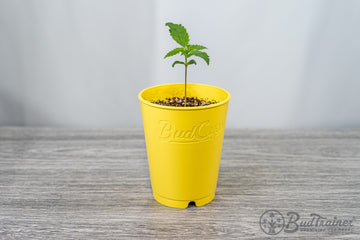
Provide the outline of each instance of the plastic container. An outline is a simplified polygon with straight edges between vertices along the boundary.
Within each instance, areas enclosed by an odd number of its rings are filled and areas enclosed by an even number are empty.
[[[224,134],[225,125],[228,103],[230,99],[230,95],[227,91],[217,87],[201,84],[187,84],[188,97],[197,97],[216,101],[219,103],[200,107],[169,107],[151,103],[152,101],[171,97],[184,95],[184,84],[166,84],[148,88],[138,93],[141,106],[148,159],[153,196],[158,202],[169,207],[182,208],[187,208],[190,202],[195,202],[195,206],[202,206],[212,201],[215,195]]]

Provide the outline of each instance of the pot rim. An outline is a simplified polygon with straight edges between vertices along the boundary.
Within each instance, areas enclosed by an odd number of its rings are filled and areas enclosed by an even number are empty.
[[[188,85],[197,86],[203,86],[215,88],[226,93],[227,96],[226,99],[217,103],[205,106],[193,107],[180,107],[166,106],[152,103],[142,97],[142,96],[144,92],[161,86],[182,85],[184,84],[182,83],[169,83],[167,84],[163,84],[152,86],[148,88],[142,90],[138,95],[139,100],[143,103],[148,105],[152,107],[158,108],[166,110],[189,111],[200,110],[214,108],[228,103],[231,97],[230,93],[224,89],[222,88],[211,85],[195,83],[188,83]]]

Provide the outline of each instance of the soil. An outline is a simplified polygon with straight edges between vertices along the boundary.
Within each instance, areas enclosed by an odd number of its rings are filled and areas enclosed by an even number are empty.
[[[166,98],[165,100],[161,100],[153,101],[153,103],[165,106],[184,107],[185,107],[185,97],[174,97],[170,98]],[[194,107],[205,106],[217,103],[215,100],[200,99],[196,97],[187,97],[186,100],[186,107]]]

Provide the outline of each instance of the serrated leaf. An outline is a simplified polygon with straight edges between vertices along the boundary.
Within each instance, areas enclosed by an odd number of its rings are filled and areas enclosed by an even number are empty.
[[[194,64],[197,65],[196,61],[192,59],[188,62],[188,65]]]
[[[189,44],[189,36],[187,32],[185,27],[180,24],[176,24],[169,22],[168,23],[164,24],[169,27],[169,31],[172,38],[179,44],[184,47]]]
[[[189,57],[194,55],[195,56],[202,58],[207,64],[208,66],[210,61],[208,54],[205,52],[194,50],[189,53]]]
[[[176,64],[181,64],[185,65],[185,63],[181,61],[175,61],[172,65],[173,68]]]
[[[202,50],[207,49],[207,47],[200,45],[188,45],[189,50]]]
[[[165,58],[176,55],[177,54],[183,51],[183,48],[176,48],[172,50],[167,53],[164,57]]]

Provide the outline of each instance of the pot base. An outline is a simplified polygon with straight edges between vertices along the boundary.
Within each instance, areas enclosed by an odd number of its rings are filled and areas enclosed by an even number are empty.
[[[180,208],[184,209],[188,207],[190,202],[194,202],[197,207],[199,207],[207,204],[213,200],[215,196],[215,194],[212,194],[200,199],[186,200],[179,200],[169,199],[161,196],[155,193],[153,193],[153,195],[156,201],[163,205],[170,207],[176,208]]]

